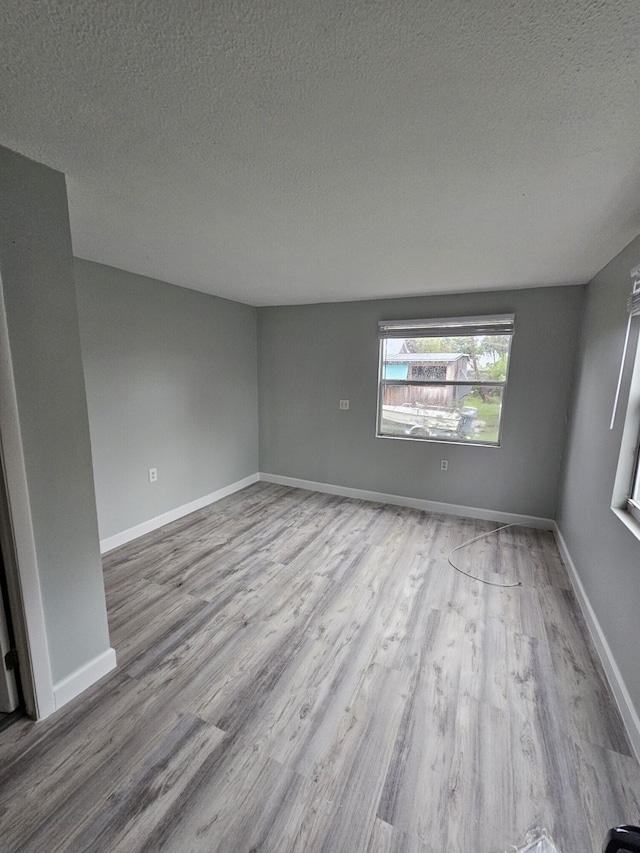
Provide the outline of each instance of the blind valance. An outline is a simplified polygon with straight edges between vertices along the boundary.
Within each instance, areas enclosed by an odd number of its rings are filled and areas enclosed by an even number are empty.
[[[385,320],[379,322],[379,338],[387,338],[436,337],[513,335],[514,326],[514,314],[509,314],[488,316],[409,320]]]

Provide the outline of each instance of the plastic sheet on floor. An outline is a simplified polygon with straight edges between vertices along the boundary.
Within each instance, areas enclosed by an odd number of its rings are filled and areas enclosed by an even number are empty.
[[[519,845],[513,845],[506,850],[505,853],[560,853],[548,831],[544,827],[536,826],[527,831],[527,832]]]

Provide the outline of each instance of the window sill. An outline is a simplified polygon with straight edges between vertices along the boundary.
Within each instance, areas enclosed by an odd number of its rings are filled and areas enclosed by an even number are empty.
[[[396,435],[389,435],[380,433],[376,433],[375,437],[379,439],[385,439],[395,441],[423,442],[442,444],[447,444],[459,446],[473,447],[494,448],[500,449],[500,443],[493,443],[467,440],[469,441],[461,440],[418,436]]]
[[[611,507],[612,511],[619,519],[631,532],[640,541],[640,523],[625,509],[615,507]]]

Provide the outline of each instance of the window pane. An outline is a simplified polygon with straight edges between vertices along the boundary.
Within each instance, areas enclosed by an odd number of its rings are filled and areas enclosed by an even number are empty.
[[[456,380],[495,381],[506,381],[511,335],[472,336],[395,338],[384,340],[383,358],[384,362],[383,378],[428,381]]]
[[[486,387],[474,385],[454,386],[408,386],[387,383],[381,387],[382,402],[380,424],[380,435],[425,439],[434,439],[498,444],[503,392],[503,387]]]

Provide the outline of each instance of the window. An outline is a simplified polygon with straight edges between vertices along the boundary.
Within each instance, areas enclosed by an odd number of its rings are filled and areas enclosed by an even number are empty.
[[[499,445],[514,320],[513,314],[501,316],[401,321],[383,321],[379,323],[379,381],[377,437]]]
[[[612,501],[612,509],[625,524],[640,538],[640,344],[637,350],[630,388],[628,404],[624,424],[617,470]]]
[[[636,521],[640,523],[640,435],[636,443],[635,458],[630,495],[627,501],[627,508],[630,514],[634,517]]]
[[[633,286],[628,302],[628,319],[610,429],[614,428],[629,345],[632,351],[636,346],[636,353],[631,378],[627,408],[623,427],[621,444],[612,500],[612,509],[620,519],[640,539],[640,339],[640,265],[631,271]]]

